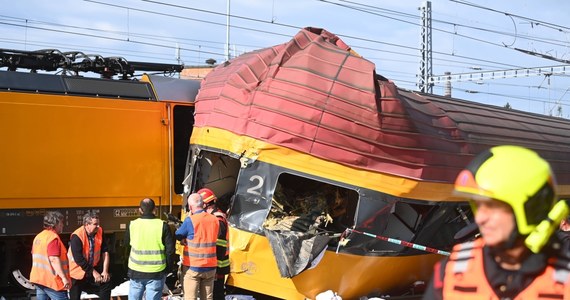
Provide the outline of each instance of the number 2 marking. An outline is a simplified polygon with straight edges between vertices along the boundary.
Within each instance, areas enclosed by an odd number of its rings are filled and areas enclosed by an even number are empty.
[[[260,193],[261,188],[263,185],[263,178],[259,175],[252,175],[249,180],[252,182],[258,181],[258,183],[254,186],[247,189],[247,192],[251,194],[258,195],[258,196],[261,195],[261,191]]]

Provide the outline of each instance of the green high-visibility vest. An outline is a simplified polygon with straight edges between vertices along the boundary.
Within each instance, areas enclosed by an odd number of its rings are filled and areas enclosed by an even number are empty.
[[[164,247],[162,240],[163,221],[159,219],[143,219],[139,218],[131,222],[129,229],[131,249],[129,259],[128,266],[131,270],[148,273],[160,272],[166,268],[166,259]]]

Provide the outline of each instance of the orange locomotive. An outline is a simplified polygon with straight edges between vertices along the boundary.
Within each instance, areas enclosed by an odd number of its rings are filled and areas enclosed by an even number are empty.
[[[62,237],[66,243],[70,233],[82,223],[81,216],[89,210],[97,212],[101,218],[116,266],[114,278],[122,281],[121,269],[125,260],[121,239],[128,222],[138,216],[138,204],[143,197],[153,197],[163,212],[179,211],[183,189],[182,183],[193,119],[193,100],[199,86],[197,82],[158,76],[143,75],[142,80],[124,80],[133,78],[134,72],[147,71],[166,73],[179,72],[183,66],[177,65],[135,63],[118,59],[84,55],[78,52],[62,53],[54,50],[34,51],[21,51],[0,49],[0,66],[8,70],[0,70],[0,135],[2,139],[0,150],[0,242],[3,246],[0,268],[0,290],[9,290],[21,276],[28,277],[31,264],[30,252],[31,238],[41,230],[43,214],[47,210],[58,210],[66,216]],[[62,69],[65,75],[41,74],[35,71]],[[89,78],[77,75],[94,72],[105,78]],[[111,79],[114,74],[120,75],[123,80]],[[34,71],[23,73],[20,68]]]

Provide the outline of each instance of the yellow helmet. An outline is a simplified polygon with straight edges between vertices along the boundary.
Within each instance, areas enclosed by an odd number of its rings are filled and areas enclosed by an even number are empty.
[[[555,179],[548,162],[543,159],[534,151],[518,146],[496,146],[478,155],[464,170],[460,172],[455,182],[455,192],[459,195],[463,195],[472,200],[480,200],[493,199],[508,203],[512,208],[516,219],[519,235],[529,235],[539,223],[546,218],[549,212],[556,202],[556,186]]]

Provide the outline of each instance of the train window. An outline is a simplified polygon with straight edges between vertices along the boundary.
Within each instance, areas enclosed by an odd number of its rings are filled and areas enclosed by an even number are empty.
[[[192,162],[195,176],[193,185],[194,191],[204,187],[211,189],[218,198],[217,203],[219,208],[224,211],[228,210],[231,200],[236,188],[237,178],[240,168],[240,163],[238,159],[223,154],[207,151],[201,151],[194,157],[195,161]],[[187,182],[184,184],[191,184]]]
[[[264,229],[281,231],[288,230],[312,234],[323,234],[331,236],[340,234],[347,228],[352,226],[354,222],[354,215],[358,198],[358,194],[353,190],[283,172],[279,177],[272,196],[270,209],[263,225]]]
[[[441,203],[425,202],[395,197],[384,194],[380,194],[373,197],[362,197],[359,207],[355,232],[349,237],[350,241],[342,250],[349,252],[361,254],[396,255],[408,255],[417,254],[419,250],[404,246],[400,241],[413,243],[437,249],[443,249],[448,250],[456,241],[452,238],[455,232],[467,225],[470,213],[464,203]],[[386,241],[387,237],[392,241]]]
[[[184,174],[186,165],[187,154],[189,149],[189,140],[192,132],[192,128],[194,121],[193,112],[194,114],[194,107],[185,105],[175,105],[173,109],[173,145],[174,143],[173,152],[174,174],[174,190],[176,194],[183,194],[183,187],[182,182],[184,178]]]
[[[259,161],[255,161],[243,166],[239,173],[237,185],[228,220],[234,226],[243,230],[263,234],[265,230],[284,231],[292,231],[305,234],[320,235],[338,235],[346,229],[354,224],[354,217],[357,205],[358,195],[355,191],[333,184],[305,177],[300,173],[295,174],[288,169]]]
[[[261,227],[263,234],[267,237],[277,263],[280,275],[286,278],[290,278],[317,264],[327,247],[337,245],[342,232],[353,225],[355,212],[357,207],[358,195],[355,191],[335,185],[284,172],[280,172],[275,168],[268,167],[274,172],[264,172],[265,176],[259,176],[257,182],[248,188],[250,194],[259,192],[257,196],[249,199],[249,203],[257,203],[256,207],[251,204],[247,207],[259,209],[250,211],[251,221],[264,221]],[[258,225],[251,222],[241,222],[245,225]],[[262,193],[269,189],[270,193]],[[272,187],[267,189],[263,187]]]

